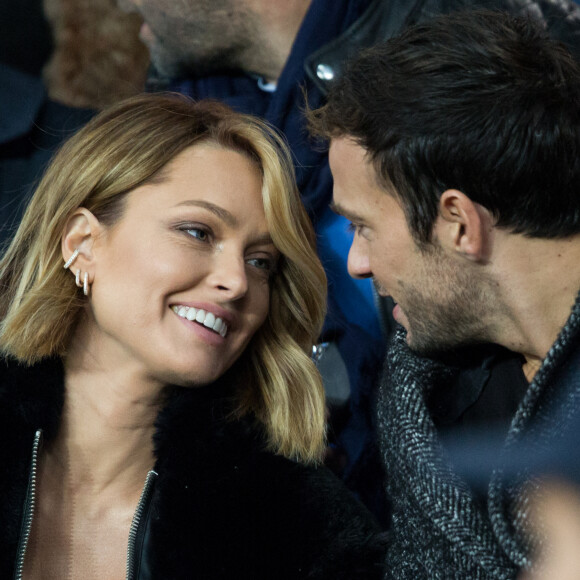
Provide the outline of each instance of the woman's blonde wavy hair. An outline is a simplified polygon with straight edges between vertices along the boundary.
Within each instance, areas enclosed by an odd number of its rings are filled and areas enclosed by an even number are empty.
[[[273,241],[282,255],[271,285],[269,316],[236,365],[244,378],[237,394],[237,415],[252,413],[263,426],[270,449],[282,455],[307,462],[320,461],[325,440],[324,395],[320,377],[311,359],[312,345],[320,332],[325,312],[326,282],[324,271],[315,252],[315,235],[297,191],[291,158],[284,140],[265,123],[252,117],[235,113],[225,105],[212,101],[195,102],[180,94],[157,94],[134,97],[105,110],[64,144],[53,160],[32,198],[16,234],[0,263],[0,352],[30,365],[45,357],[64,356],[87,301],[63,268],[61,238],[68,218],[79,207],[87,207],[104,225],[111,226],[122,217],[127,193],[152,180],[165,165],[187,148],[200,143],[210,143],[242,153],[255,161],[263,176],[262,194],[266,218]]]

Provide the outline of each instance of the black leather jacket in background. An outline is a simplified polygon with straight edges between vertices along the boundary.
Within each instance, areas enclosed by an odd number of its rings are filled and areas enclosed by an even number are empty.
[[[544,22],[552,37],[564,43],[580,63],[580,7],[570,0],[420,0],[413,2],[406,0],[372,0],[366,12],[343,34],[310,56],[305,63],[306,72],[320,90],[326,94],[333,80],[339,76],[346,60],[356,54],[359,50],[387,40],[411,25],[423,22],[435,16],[463,10],[476,8],[506,11],[515,15],[531,15]]]

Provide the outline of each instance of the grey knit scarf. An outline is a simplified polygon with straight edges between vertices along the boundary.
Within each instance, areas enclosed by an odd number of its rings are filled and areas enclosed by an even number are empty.
[[[427,394],[435,387],[449,383],[458,371],[442,363],[416,355],[407,347],[404,330],[400,329],[395,335],[388,353],[378,401],[378,422],[381,450],[386,471],[387,492],[393,504],[392,541],[387,555],[386,578],[401,580],[413,579],[502,580],[515,578],[519,567],[530,566],[525,502],[521,501],[519,483],[527,478],[525,473],[506,478],[500,460],[492,476],[487,495],[487,505],[477,498],[465,482],[450,466],[426,404]],[[580,301],[579,297],[568,320],[526,393],[513,419],[503,450],[506,457],[524,440],[541,451],[557,439],[562,421],[580,409]]]

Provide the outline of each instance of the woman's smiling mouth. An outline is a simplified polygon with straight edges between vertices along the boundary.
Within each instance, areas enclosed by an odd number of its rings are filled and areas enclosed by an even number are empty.
[[[190,321],[194,321],[212,330],[224,338],[226,336],[228,329],[227,325],[223,319],[208,311],[189,306],[179,305],[172,305],[172,310],[179,316]]]

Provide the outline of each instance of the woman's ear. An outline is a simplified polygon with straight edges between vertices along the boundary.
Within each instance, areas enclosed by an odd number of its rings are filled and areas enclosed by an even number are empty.
[[[445,191],[441,196],[439,204],[439,214],[437,232],[439,241],[449,249],[455,251],[471,261],[487,261],[489,255],[494,222],[490,212],[478,203],[474,202],[461,191],[451,189]]]
[[[93,213],[86,209],[81,207],[76,210],[68,219],[61,239],[61,249],[63,258],[65,265],[70,263],[69,268],[74,275],[78,269],[83,273],[88,273],[90,284],[94,278],[94,266],[95,258],[93,250],[95,240],[103,232],[103,227]]]

